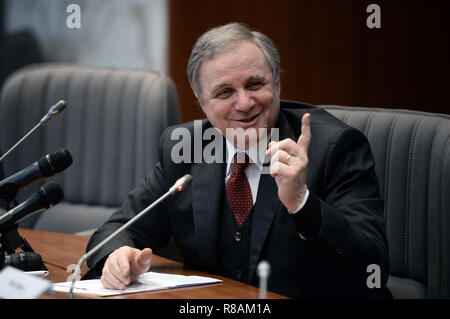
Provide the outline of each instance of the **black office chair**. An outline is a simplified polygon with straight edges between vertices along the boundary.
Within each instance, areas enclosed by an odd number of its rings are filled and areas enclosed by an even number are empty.
[[[335,106],[325,105],[325,109],[346,123],[362,131],[368,137],[376,162],[376,170],[379,180],[381,192],[385,199],[384,215],[386,222],[390,256],[390,276],[387,284],[395,298],[450,298],[450,135],[450,116],[446,115],[412,111]]]
[[[62,148],[68,149],[73,158],[73,164],[62,173],[49,179],[59,183],[65,194],[64,201],[41,214],[29,217],[20,223],[20,227],[69,233],[85,232],[89,233],[103,224],[121,203],[124,196],[150,172],[157,161],[160,136],[165,128],[180,121],[176,89],[171,79],[163,73],[147,70],[130,70],[110,68],[85,67],[76,65],[56,64],[37,64],[22,69],[11,75],[4,84],[0,101],[0,154],[4,153],[31,129],[35,126],[52,105],[62,99],[67,102],[67,107],[61,114],[35,133],[2,163],[4,178],[26,167],[44,155]],[[22,200],[37,190],[39,184],[30,186],[19,193],[17,199]]]

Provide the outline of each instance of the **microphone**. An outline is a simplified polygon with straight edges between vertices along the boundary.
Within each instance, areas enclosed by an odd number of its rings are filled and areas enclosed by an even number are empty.
[[[2,253],[0,256],[0,270],[7,266],[11,266],[24,271],[31,271],[44,270],[43,265],[42,258],[40,254],[33,252],[20,252],[4,256]]]
[[[264,260],[258,264],[257,268],[257,272],[260,279],[259,286],[259,299],[266,299],[267,285],[268,277],[270,273],[270,263]]]
[[[14,208],[8,211],[0,216],[0,232],[3,232],[9,229],[13,225],[18,223],[25,218],[34,213],[37,213],[41,211],[59,203],[63,199],[64,195],[62,190],[58,184],[54,183],[48,183],[40,187],[39,191],[31,196],[26,200]]]
[[[66,102],[63,100],[58,101],[55,105],[51,107],[47,114],[40,120],[40,124],[43,125],[45,125],[49,121],[54,118],[66,107]]]
[[[71,299],[73,298],[73,290],[76,279],[80,272],[81,266],[83,262],[95,253],[106,244],[116,236],[135,222],[152,209],[162,201],[168,197],[174,194],[183,190],[191,183],[193,178],[190,174],[185,174],[182,178],[178,179],[172,187],[168,191],[147,207],[110,235],[88,252],[80,258],[76,266],[75,271],[72,277],[68,298]]]
[[[42,157],[36,162],[24,169],[0,182],[0,199],[12,200],[18,191],[26,187],[47,177],[50,177],[59,173],[71,165],[73,161],[71,155],[67,149],[60,149],[53,153],[50,153]]]
[[[192,177],[190,174],[186,174],[181,178],[176,181],[173,186],[169,189],[170,195],[172,195],[183,190],[186,187],[191,184],[193,178]]]
[[[48,123],[51,119],[55,118],[66,106],[66,102],[64,100],[60,100],[60,101],[53,106],[52,106],[48,112],[32,130],[31,130],[20,140],[3,155],[0,159],[0,163],[12,152],[23,142],[41,126],[43,126]]]

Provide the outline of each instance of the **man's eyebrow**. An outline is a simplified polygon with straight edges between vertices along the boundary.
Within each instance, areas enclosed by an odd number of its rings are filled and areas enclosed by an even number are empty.
[[[265,77],[261,75],[251,75],[253,76],[249,76],[246,80],[246,82],[258,80],[256,81],[267,81],[269,80]]]
[[[246,78],[245,82],[256,81],[254,80],[261,81],[268,81],[268,80],[265,76],[259,75],[252,75],[247,78]],[[213,87],[214,88],[210,91],[212,92],[216,92],[225,87],[232,86],[228,83],[220,83]]]

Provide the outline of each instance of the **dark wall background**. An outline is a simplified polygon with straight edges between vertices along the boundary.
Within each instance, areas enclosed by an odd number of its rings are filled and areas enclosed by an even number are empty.
[[[6,79],[6,78],[16,70],[26,65],[34,63],[44,62],[44,58],[37,40],[34,36],[31,30],[23,30],[10,34],[6,33],[6,6],[4,1],[0,0],[0,92]]]
[[[169,73],[176,83],[179,93],[183,122],[204,117],[190,89],[185,70],[190,51],[198,36],[212,27],[234,21],[246,23],[252,28],[265,33],[273,39],[280,51],[282,72],[282,98],[304,101],[315,104],[333,104],[370,107],[399,108],[450,114],[449,60],[450,54],[448,25],[450,16],[450,1],[412,1],[398,0],[394,1],[318,0],[311,1],[293,0],[233,0],[221,1],[199,0],[169,0],[170,8]],[[381,6],[381,29],[369,29],[366,24],[367,17],[366,8],[371,2]]]

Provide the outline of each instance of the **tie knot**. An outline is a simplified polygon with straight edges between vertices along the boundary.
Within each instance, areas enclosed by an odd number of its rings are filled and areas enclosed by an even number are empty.
[[[245,153],[237,153],[234,155],[233,162],[233,169],[232,174],[242,174],[243,171],[247,168],[250,163],[250,161],[249,156]]]

